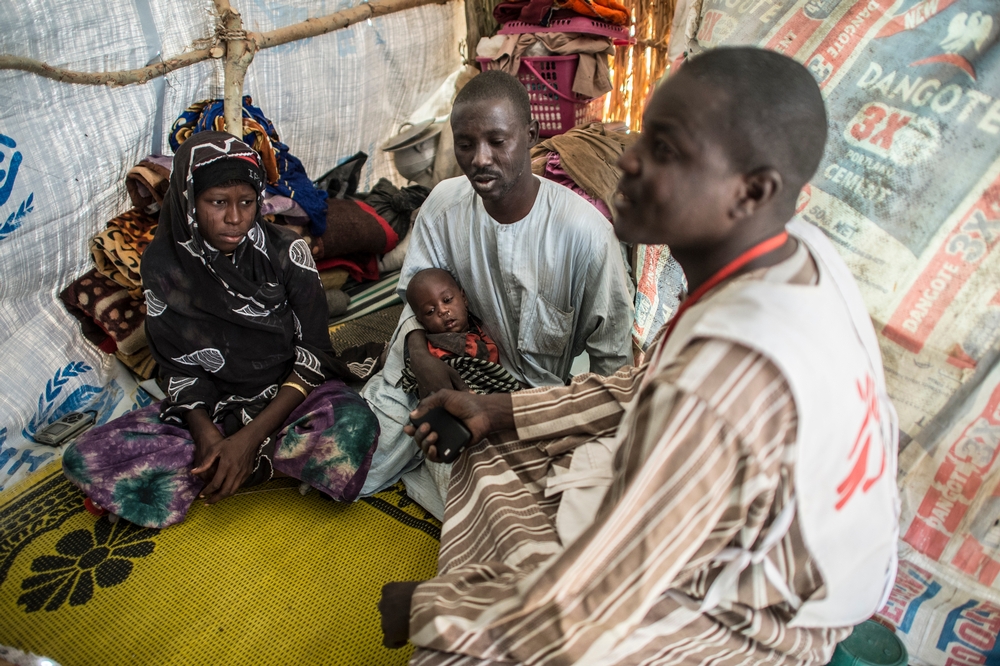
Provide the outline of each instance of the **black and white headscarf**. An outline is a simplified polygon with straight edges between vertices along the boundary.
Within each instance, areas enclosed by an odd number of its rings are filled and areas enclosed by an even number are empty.
[[[280,385],[293,370],[304,383],[313,386],[335,377],[346,378],[353,376],[331,348],[327,326],[328,312],[323,288],[307,243],[292,231],[262,221],[260,213],[264,189],[263,173],[257,153],[239,139],[222,132],[201,132],[188,139],[175,154],[169,187],[163,203],[155,237],[143,254],[141,272],[147,308],[146,329],[152,355],[158,363],[167,398],[161,407],[161,419],[184,425],[183,414],[192,409],[203,408],[219,423],[230,412],[246,423],[276,395]],[[257,192],[257,216],[248,234],[230,257],[209,245],[198,232],[194,192],[206,189],[204,178],[217,178],[221,174],[248,182]]]

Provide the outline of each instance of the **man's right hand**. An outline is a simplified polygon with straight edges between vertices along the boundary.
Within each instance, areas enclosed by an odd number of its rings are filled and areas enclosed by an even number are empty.
[[[431,355],[427,347],[427,340],[423,330],[415,330],[407,335],[406,342],[409,355],[411,369],[416,379],[418,391],[418,397],[425,398],[442,389],[452,389],[460,391],[469,391],[467,386],[457,371],[440,359]]]
[[[487,395],[480,395],[467,392],[443,389],[420,401],[416,410],[410,413],[411,418],[419,418],[433,408],[442,406],[451,414],[461,420],[470,431],[472,443],[478,443],[493,431],[508,430],[515,428],[510,394],[502,393]],[[438,435],[430,429],[430,425],[425,423],[418,429],[411,424],[404,426],[404,432],[414,438],[429,460],[438,463],[436,446]]]

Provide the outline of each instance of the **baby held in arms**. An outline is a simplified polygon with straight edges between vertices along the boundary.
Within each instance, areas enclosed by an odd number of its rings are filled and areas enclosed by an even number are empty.
[[[406,298],[417,319],[425,329],[429,352],[456,370],[471,392],[483,394],[517,391],[521,388],[516,379],[499,363],[499,352],[495,343],[483,329],[480,322],[468,312],[466,295],[451,275],[445,270],[433,268],[423,270],[415,274],[407,286]],[[417,394],[417,383],[410,364],[409,354],[406,353],[401,387],[408,393]]]

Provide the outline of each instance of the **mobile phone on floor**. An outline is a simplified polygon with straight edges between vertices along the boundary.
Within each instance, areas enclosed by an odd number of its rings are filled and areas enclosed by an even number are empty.
[[[428,423],[432,431],[437,433],[438,439],[436,445],[438,461],[448,463],[453,462],[470,442],[472,437],[471,433],[466,427],[463,422],[451,414],[443,407],[438,406],[430,410],[423,416],[415,419],[411,418],[411,422],[417,429],[424,423]]]
[[[91,412],[71,412],[43,428],[35,434],[34,440],[39,443],[53,446],[57,446],[81,433],[91,426],[95,420],[95,414]]]

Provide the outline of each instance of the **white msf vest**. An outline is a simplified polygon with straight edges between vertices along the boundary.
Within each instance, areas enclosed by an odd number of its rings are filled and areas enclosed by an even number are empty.
[[[727,548],[714,561],[724,567],[701,605],[701,612],[715,607],[720,601],[734,599],[739,573],[752,563],[762,563],[769,580],[798,611],[790,625],[804,627],[841,627],[861,623],[881,607],[893,585],[896,570],[899,503],[896,485],[897,417],[886,392],[881,357],[875,332],[854,280],[828,239],[815,227],[797,219],[789,223],[787,230],[809,248],[819,270],[818,285],[809,286],[757,281],[736,281],[686,312],[667,341],[658,367],[673,359],[694,338],[706,337],[730,340],[762,353],[781,370],[794,396],[798,417],[795,471],[795,499],[776,520],[757,549]],[[825,581],[825,598],[802,601],[791,592],[765,554],[783,537],[797,512],[804,540]]]

